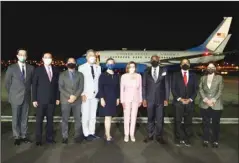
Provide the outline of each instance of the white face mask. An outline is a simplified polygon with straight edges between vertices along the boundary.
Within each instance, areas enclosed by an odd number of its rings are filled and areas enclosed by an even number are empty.
[[[95,63],[96,59],[95,57],[89,57],[89,61],[91,64]]]
[[[43,61],[45,65],[50,65],[52,63],[52,59],[50,58],[44,58]]]
[[[17,56],[18,60],[23,63],[26,61],[26,57],[24,56]]]
[[[135,72],[135,68],[129,68],[129,73],[131,73],[131,74]]]

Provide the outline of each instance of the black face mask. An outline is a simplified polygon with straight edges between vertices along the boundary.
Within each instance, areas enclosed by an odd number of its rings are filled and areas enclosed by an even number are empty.
[[[189,65],[185,64],[183,65],[182,66],[183,71],[184,70],[188,70],[190,68]]]
[[[207,72],[210,74],[214,73],[216,71],[213,69],[207,69]]]
[[[151,60],[151,64],[153,67],[157,67],[159,65],[159,61],[157,61],[153,60],[152,62]]]
[[[68,68],[72,69],[76,68],[76,64],[74,63],[68,63],[67,66]]]

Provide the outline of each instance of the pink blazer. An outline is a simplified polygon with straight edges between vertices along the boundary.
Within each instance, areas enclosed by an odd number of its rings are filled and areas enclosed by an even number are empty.
[[[122,74],[120,88],[121,89],[120,96],[121,103],[125,103],[132,102],[141,103],[142,101],[142,79],[140,74],[137,74],[136,79],[131,79],[130,75],[127,73],[123,75]]]

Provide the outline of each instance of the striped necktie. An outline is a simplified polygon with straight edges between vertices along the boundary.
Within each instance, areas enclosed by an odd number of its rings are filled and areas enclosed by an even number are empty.
[[[153,73],[153,78],[156,83],[157,79],[156,68],[154,68]]]

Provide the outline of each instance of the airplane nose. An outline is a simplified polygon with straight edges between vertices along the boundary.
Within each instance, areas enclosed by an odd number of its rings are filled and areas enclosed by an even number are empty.
[[[81,57],[77,59],[77,63],[78,65],[82,65],[82,64],[86,63],[86,58],[85,57]]]

